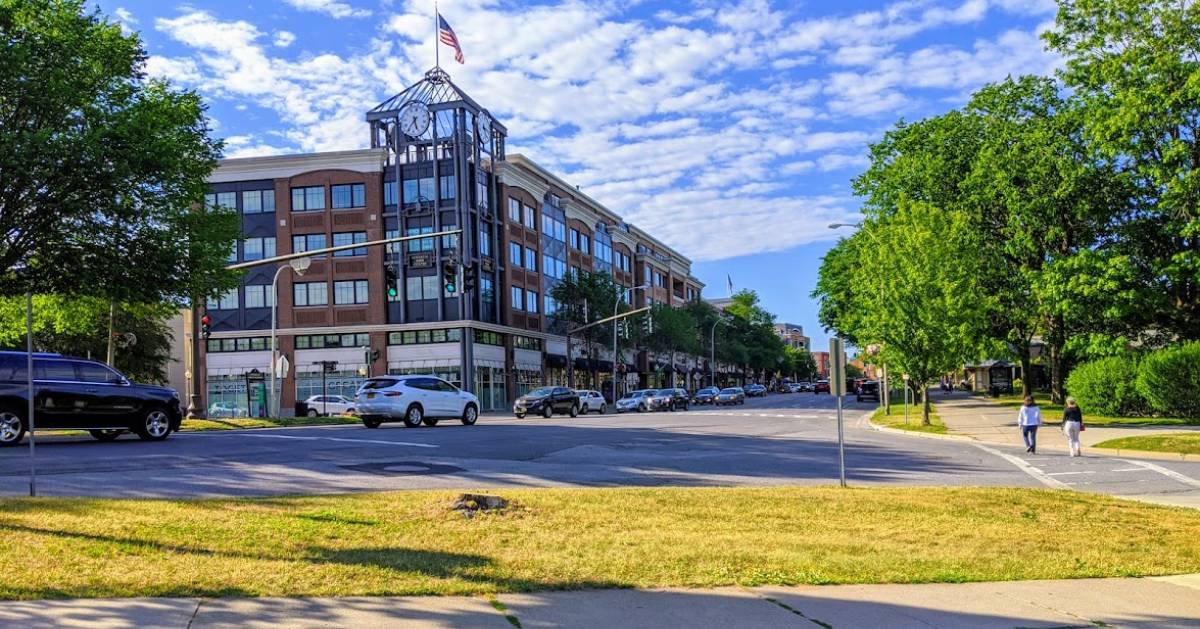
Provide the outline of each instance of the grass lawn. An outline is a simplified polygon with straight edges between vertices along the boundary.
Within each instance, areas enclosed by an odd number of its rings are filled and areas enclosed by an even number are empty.
[[[1099,448],[1124,449],[1189,454],[1200,454],[1200,433],[1171,433],[1153,436],[1143,436],[1127,437],[1109,440],[1099,443],[1094,446]]]
[[[277,419],[267,418],[231,418],[197,419],[184,419],[181,426],[181,431],[201,431],[300,426],[348,424],[356,424],[361,423],[361,419],[351,416],[334,415],[326,417],[282,417]]]
[[[926,426],[922,424],[921,408],[920,404],[909,404],[909,415],[908,421],[906,425],[903,404],[897,404],[894,400],[890,408],[891,413],[885,416],[882,407],[876,410],[871,417],[871,421],[877,424],[893,428],[917,432],[938,433],[947,433],[946,427],[936,413],[936,406],[930,408],[930,425]]]
[[[1114,417],[1091,414],[1084,409],[1084,424],[1101,426],[1142,425],[1195,425],[1200,424],[1200,420],[1193,420],[1178,418],[1152,417]],[[1034,394],[1035,400],[1042,410],[1043,419],[1051,423],[1061,423],[1063,408],[1063,404],[1054,404],[1050,402],[1049,394]],[[1004,395],[998,398],[987,398],[1016,409],[1023,405],[1023,398],[1019,395]]]
[[[131,596],[319,596],[461,594],[571,588],[968,581],[1156,575],[1200,572],[1200,512],[1073,492],[1014,488],[811,488],[638,488],[502,490],[499,494],[515,502],[508,510],[467,518],[449,508],[456,492],[420,491],[330,496],[180,501],[89,499],[0,499],[0,525],[6,542],[0,549],[0,599]],[[1022,530],[1050,531],[1054,534],[1013,535]],[[1073,543],[1064,545],[1061,531],[1072,531]]]

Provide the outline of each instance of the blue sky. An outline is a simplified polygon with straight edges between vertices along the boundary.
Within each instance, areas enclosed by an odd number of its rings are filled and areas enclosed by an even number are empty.
[[[1053,24],[1054,0],[929,0],[812,2],[753,0],[523,2],[519,0],[443,0],[438,6],[461,40],[467,63],[459,66],[443,46],[442,65],[459,85],[509,127],[508,152],[526,154],[692,259],[709,296],[725,296],[727,274],[738,288],[754,288],[780,320],[803,325],[818,349],[827,343],[810,296],[821,257],[837,236],[826,225],[857,220],[859,201],[850,193],[849,182],[866,164],[867,145],[900,119],[917,119],[958,107],[978,86],[1012,75],[1052,72],[1058,64],[1037,36]],[[163,0],[105,0],[97,3],[102,12],[142,35],[149,53],[148,72],[201,92],[209,102],[214,128],[233,156],[362,148],[369,142],[363,112],[413,82],[434,64],[433,0],[297,0],[177,3]]]

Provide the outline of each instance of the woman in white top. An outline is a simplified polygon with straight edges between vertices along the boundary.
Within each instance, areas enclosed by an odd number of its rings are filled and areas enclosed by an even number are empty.
[[[1036,435],[1038,427],[1042,422],[1040,410],[1031,396],[1027,396],[1024,400],[1024,404],[1021,408],[1018,415],[1018,424],[1021,429],[1023,439],[1029,453],[1036,453]]]

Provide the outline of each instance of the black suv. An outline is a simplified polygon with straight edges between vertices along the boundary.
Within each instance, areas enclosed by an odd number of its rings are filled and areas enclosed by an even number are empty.
[[[664,391],[671,391],[671,400],[670,409],[688,411],[691,398],[686,389],[678,388],[672,389],[664,389]]]
[[[129,430],[145,440],[157,441],[165,439],[181,425],[182,415],[178,394],[172,388],[135,384],[103,363],[53,354],[33,353],[36,430],[82,429],[101,441],[111,441]],[[28,429],[28,390],[27,353],[0,351],[0,446],[18,445]]]
[[[857,388],[856,393],[856,401],[861,402],[865,399],[870,399],[874,401],[880,401],[880,382],[869,380],[860,383]]]
[[[578,395],[574,390],[564,387],[541,387],[530,391],[516,400],[513,409],[515,416],[519,419],[523,418],[528,414],[540,414],[546,418],[550,418],[554,413],[567,414],[575,418],[579,412],[580,404]]]

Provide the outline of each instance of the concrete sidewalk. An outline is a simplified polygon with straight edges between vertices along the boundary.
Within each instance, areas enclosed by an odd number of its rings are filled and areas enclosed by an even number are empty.
[[[1017,421],[1018,409],[1000,404],[985,397],[957,391],[947,396],[935,391],[931,395],[938,414],[946,426],[948,434],[962,436],[987,443],[1024,447]],[[1086,449],[1100,442],[1123,437],[1144,436],[1165,433],[1200,432],[1200,426],[1088,426],[1081,434],[1081,443]],[[1038,448],[1067,452],[1066,438],[1061,433],[1060,424],[1056,423],[1043,426],[1039,431]],[[1114,456],[1146,456],[1151,458],[1190,459],[1199,457],[1165,453],[1151,453],[1139,451],[1123,451],[1104,449],[1093,449],[1090,454],[1110,454]]]
[[[911,585],[867,585],[645,590],[597,590],[498,595],[494,597],[406,597],[291,599],[269,598],[196,599],[114,599],[10,602],[0,604],[0,626],[33,629],[56,627],[197,629],[286,627],[455,628],[649,628],[668,627],[711,628],[846,627],[931,628],[1053,628],[1082,627],[1179,628],[1200,626],[1200,574],[1176,577]]]

